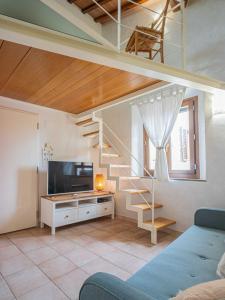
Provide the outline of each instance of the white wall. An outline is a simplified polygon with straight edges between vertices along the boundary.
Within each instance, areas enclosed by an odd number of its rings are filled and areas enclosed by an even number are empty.
[[[46,142],[52,145],[54,150],[54,154],[53,159],[58,160],[92,161],[93,161],[93,157],[91,148],[89,144],[90,140],[82,137],[80,130],[77,126],[74,125],[74,121],[70,114],[55,110],[11,99],[3,97],[0,97],[0,106],[32,112],[37,114],[39,119],[39,144],[38,149],[39,177],[39,195],[46,194],[47,190],[47,179],[46,174],[47,162],[42,159],[42,147]]]
[[[121,105],[113,107],[110,108],[103,111],[102,114],[104,121],[119,137],[122,137],[122,141],[125,146],[130,150],[131,148],[131,141],[130,134],[131,136],[130,127],[131,117],[129,105],[125,104],[121,104]],[[106,130],[104,126],[105,133],[112,143],[112,145],[116,145],[117,148],[119,153],[123,156],[123,162],[129,164],[130,162],[130,158],[127,154],[126,156],[127,151],[126,150],[122,144],[116,140],[110,132]]]
[[[183,231],[193,223],[194,212],[201,207],[214,207],[225,208],[225,161],[224,157],[225,149],[225,115],[212,115],[211,108],[211,98],[209,95],[205,94],[199,113],[201,117],[203,123],[201,127],[203,137],[200,143],[204,143],[204,133],[205,131],[206,154],[206,169],[201,171],[206,175],[206,181],[187,181],[175,180],[168,182],[159,182],[156,186],[156,201],[163,204],[165,206],[158,213],[162,216],[171,218],[176,220],[177,224],[173,226],[174,229]],[[120,127],[116,125],[115,129],[121,138],[123,139],[123,135],[131,137],[131,110],[129,104],[123,104],[123,128],[121,132],[117,129]],[[125,200],[123,195],[120,195],[120,198],[118,202],[118,214],[124,216],[136,218],[136,215],[130,212],[125,209]],[[120,105],[118,105],[108,116],[113,123],[118,125],[119,119]],[[201,156],[202,160],[205,160],[204,155],[204,145],[199,145],[202,149]],[[125,141],[130,145],[132,141]],[[148,185],[150,181],[146,180],[146,185]]]
[[[224,59],[225,53],[225,41],[224,37],[225,33],[224,19],[225,1],[221,0],[191,0],[185,11],[185,17],[186,45],[185,49],[186,55],[186,69],[195,72],[214,78],[225,81],[225,63]],[[181,42],[181,29],[180,25],[168,20],[166,24],[165,62],[170,65],[177,67],[181,67],[181,52],[179,48],[175,47],[167,43],[174,43],[179,45]],[[152,19],[151,15],[144,10],[123,18],[121,23],[134,27],[137,25],[141,25],[148,26]],[[105,37],[114,42],[116,37],[116,30],[114,22],[107,22],[103,27],[103,33]],[[122,40],[130,36],[130,31],[126,29],[122,29]],[[170,16],[176,20],[179,21],[181,17],[179,12],[175,14],[171,12]],[[161,11],[154,1],[152,8]]]

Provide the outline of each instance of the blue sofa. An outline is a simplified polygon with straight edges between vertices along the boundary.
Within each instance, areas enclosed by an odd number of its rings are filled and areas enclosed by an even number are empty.
[[[180,290],[184,290],[199,283],[217,279],[216,271],[218,263],[222,255],[225,251],[225,210],[219,209],[212,209],[202,208],[195,212],[194,224],[176,240],[172,243],[157,257],[147,264],[127,281],[123,281],[116,277],[105,273],[97,273],[87,279],[83,285],[80,292],[80,300],[167,300],[176,295]]]

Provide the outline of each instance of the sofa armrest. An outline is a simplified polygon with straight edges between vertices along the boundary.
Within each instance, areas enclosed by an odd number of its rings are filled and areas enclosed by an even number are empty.
[[[195,225],[206,227],[213,228],[221,230],[225,230],[225,209],[220,209],[204,208],[200,208],[202,209],[198,209],[195,214],[194,221]]]
[[[138,300],[136,299],[145,300],[155,300],[143,292],[133,287],[126,282],[112,275],[105,273],[96,273],[87,279],[84,283],[80,291],[79,300]]]

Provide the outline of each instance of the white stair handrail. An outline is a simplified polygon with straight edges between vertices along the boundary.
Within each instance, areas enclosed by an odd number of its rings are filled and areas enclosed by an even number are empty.
[[[129,155],[131,157],[137,162],[139,166],[143,168],[146,173],[148,174],[151,179],[155,179],[148,170],[144,167],[142,163],[139,162],[137,158],[133,155],[129,149],[117,135],[106,123],[102,120],[103,123],[110,132],[120,143]]]
[[[105,133],[103,133],[104,137],[104,138],[108,143],[112,145],[115,150],[115,151],[118,155],[120,152],[117,147],[112,141],[112,140],[105,135]],[[138,176],[138,174],[132,167],[132,165],[130,168],[132,172],[133,172],[135,176]],[[130,180],[131,185],[137,189],[138,188],[135,184],[135,183]],[[145,185],[146,189],[149,189],[149,186],[146,185],[146,183],[144,183],[144,187]],[[150,193],[152,193],[152,189],[150,189]],[[143,195],[141,194],[139,195],[143,197]],[[146,200],[145,200],[146,202],[148,201]]]

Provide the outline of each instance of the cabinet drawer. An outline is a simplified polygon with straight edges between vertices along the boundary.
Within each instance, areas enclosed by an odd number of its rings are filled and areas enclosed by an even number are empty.
[[[78,219],[78,209],[76,208],[72,208],[74,209],[70,209],[60,210],[55,212],[55,225],[56,227],[65,225],[73,223],[77,221]]]
[[[94,204],[93,206],[81,207],[77,210],[79,210],[78,216],[79,214],[79,220],[84,220],[96,217],[96,207]]]
[[[97,207],[97,215],[100,216],[105,215],[112,214],[113,207],[112,202],[109,202],[107,203],[98,204]]]

